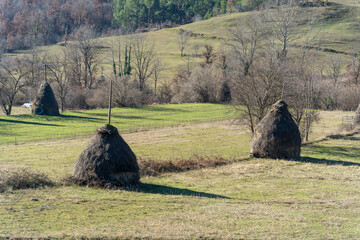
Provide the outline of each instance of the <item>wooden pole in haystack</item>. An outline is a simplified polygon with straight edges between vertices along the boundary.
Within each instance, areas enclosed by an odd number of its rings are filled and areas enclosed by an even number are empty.
[[[45,82],[46,84],[47,82],[47,66],[45,63],[44,68]]]
[[[110,78],[110,87],[109,100],[109,104],[108,119],[108,123],[110,126],[111,122],[111,117],[112,101],[112,83],[113,85],[112,80],[112,78]]]

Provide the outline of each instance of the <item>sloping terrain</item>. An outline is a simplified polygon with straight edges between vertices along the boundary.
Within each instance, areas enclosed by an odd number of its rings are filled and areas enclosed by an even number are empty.
[[[202,53],[204,44],[212,45],[216,50],[225,47],[225,43],[230,33],[239,22],[244,21],[244,17],[251,13],[246,12],[244,13],[238,13],[228,14],[174,28],[164,29],[143,34],[154,44],[162,63],[163,69],[161,76],[161,81],[170,81],[181,67],[185,67],[188,63],[188,57],[180,57],[180,52],[177,40],[177,34],[179,27],[193,32],[185,50],[186,55],[193,55],[197,46],[201,46],[197,53]],[[319,31],[319,37],[322,41],[319,50],[322,56],[325,58],[332,54],[341,54],[347,59],[349,53],[353,52],[355,46],[359,45],[360,29],[360,3],[356,0],[350,0],[344,1],[338,0],[336,1],[330,1],[330,6],[326,7],[304,7],[300,8],[300,15],[302,19],[306,19],[312,16],[318,16],[318,20],[315,29]],[[115,37],[106,37],[98,39],[98,44],[103,50],[103,64],[105,71],[110,73],[112,68],[109,49]],[[63,47],[60,44],[51,46],[40,47],[39,50],[50,54],[59,53]],[[199,62],[203,61],[200,56],[190,59],[190,64],[195,65]],[[303,40],[301,38],[292,44],[297,45],[301,45]],[[299,31],[305,30],[306,25],[300,24]],[[18,54],[28,53],[20,51]]]

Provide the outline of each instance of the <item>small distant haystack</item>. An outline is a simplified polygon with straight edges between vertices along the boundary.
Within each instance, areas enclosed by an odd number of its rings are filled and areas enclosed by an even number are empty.
[[[32,109],[32,113],[38,115],[58,116],[60,114],[58,104],[56,100],[55,96],[50,85],[46,82],[47,83],[42,84],[39,90],[38,95],[33,105]]]
[[[119,134],[117,128],[110,125],[102,126],[98,128],[94,137],[90,141],[87,147],[80,155],[75,165],[73,177],[76,182],[82,184],[97,184],[102,185],[105,183],[124,186],[127,185],[133,185],[138,183],[140,178],[139,169],[136,157],[128,145]]]
[[[360,125],[360,103],[355,113],[355,116],[353,121],[353,125]]]
[[[288,110],[288,105],[283,101],[277,101],[268,113],[258,124],[255,128],[255,132],[251,144],[251,155],[255,157],[262,158],[286,159],[299,158],[301,150],[301,136],[298,127],[292,118]]]

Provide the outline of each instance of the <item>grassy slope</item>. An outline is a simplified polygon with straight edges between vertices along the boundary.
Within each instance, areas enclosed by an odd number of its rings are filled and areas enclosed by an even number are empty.
[[[136,190],[107,190],[76,187],[60,187],[32,190],[13,191],[0,195],[0,237],[67,237],[71,236],[104,237],[196,238],[203,237],[216,238],[277,239],[357,239],[360,235],[359,221],[360,207],[358,199],[360,192],[358,188],[360,183],[359,164],[358,160],[360,135],[336,139],[331,139],[306,146],[303,150],[304,159],[315,163],[310,163],[261,159],[253,159],[213,169],[206,169],[176,174],[166,174],[162,176],[142,179],[143,185]],[[331,165],[331,160],[343,161],[350,166]],[[220,144],[221,140],[213,140]],[[46,161],[52,163],[53,158]]]
[[[360,17],[360,3],[354,0],[341,1],[339,0],[330,2],[335,2],[338,4],[325,8],[301,8],[301,14],[305,17],[311,15],[312,12],[317,12],[321,17],[320,22],[317,26],[317,29],[321,29],[320,35],[323,37],[322,48],[328,48],[339,51],[352,52],[357,38],[360,32],[360,27],[359,23]],[[235,13],[216,17],[206,20],[184,25],[180,27],[194,32],[197,36],[191,38],[185,51],[188,54],[193,53],[193,47],[198,44],[209,44],[213,46],[217,49],[224,46],[225,40],[237,23],[243,21],[245,16],[250,13]],[[154,43],[163,64],[163,69],[161,82],[170,81],[179,68],[186,65],[186,58],[181,58],[177,42],[177,32],[178,28],[171,28],[148,33],[145,33],[149,40]],[[110,73],[112,67],[109,63],[109,58],[110,54],[104,49],[103,58],[103,62],[106,72]],[[53,54],[59,52],[62,47],[57,45],[38,48],[42,51]],[[98,38],[98,44],[105,47],[110,47],[114,37]],[[191,58],[192,65],[196,65],[196,63],[202,61],[201,58]],[[333,53],[322,53],[324,59]],[[295,44],[301,44],[302,39],[299,39]]]

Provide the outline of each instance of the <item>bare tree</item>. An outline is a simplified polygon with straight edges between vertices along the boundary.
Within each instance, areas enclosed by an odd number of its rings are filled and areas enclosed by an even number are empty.
[[[122,35],[115,37],[113,41],[111,43],[111,47],[112,59],[111,63],[113,67],[113,71],[114,75],[122,77],[123,76],[130,75],[132,70],[131,64],[132,52],[132,41],[133,35]]]
[[[184,52],[186,48],[191,34],[190,32],[180,28],[179,30],[178,28],[177,40],[178,38],[178,43],[180,51],[180,56],[182,57],[184,56]]]
[[[256,124],[265,116],[270,106],[280,98],[284,79],[282,70],[278,61],[274,61],[269,53],[264,54],[261,59],[257,60],[253,65],[250,71],[247,75],[243,75],[242,69],[237,70],[232,66],[233,72],[229,74],[232,81],[232,96],[236,105],[243,105],[244,107],[237,108],[241,114],[241,119],[246,122],[252,132],[254,132]],[[237,64],[234,60],[231,64]]]
[[[198,43],[195,43],[193,46],[192,51],[193,49],[193,55],[192,53],[193,57],[199,57],[199,51],[202,45]]]
[[[0,61],[2,57],[2,55],[5,51],[5,42],[6,42],[5,38],[1,38],[0,36]]]
[[[330,57],[329,57],[327,61],[326,62],[325,71],[327,74],[327,75],[331,77],[331,79],[333,82],[334,87],[337,86],[340,74],[341,74],[341,69],[343,65],[343,57],[340,55],[334,55]]]
[[[302,134],[303,140],[308,141],[312,123],[318,120],[318,112],[314,109],[319,105],[320,97],[320,89],[319,82],[321,78],[321,67],[317,66],[320,58],[316,51],[312,50],[320,46],[321,40],[320,30],[315,30],[314,26],[317,25],[317,15],[312,15],[309,20],[308,24],[308,28],[304,35],[305,39],[301,48],[300,51],[295,51],[294,57],[288,65],[291,70],[290,86],[288,100],[291,105],[294,119],[299,127]]]
[[[155,60],[154,69],[153,79],[154,81],[154,93],[156,97],[157,93],[157,88],[158,82],[161,76],[161,72],[163,71],[163,66],[161,61],[160,58],[157,57]]]
[[[210,65],[216,60],[217,56],[217,55],[214,51],[213,47],[211,45],[205,44],[205,49],[202,53],[202,55],[204,58],[204,62],[201,64],[199,65],[203,66]]]
[[[96,44],[96,37],[98,36],[95,30],[94,26],[82,26],[74,33],[75,42],[69,47],[73,49],[72,50],[73,56],[71,57],[76,65],[83,68],[82,72],[82,76],[81,83],[82,87],[92,88],[95,81],[95,75],[97,70],[100,63],[99,55],[100,51]]]
[[[225,68],[229,73],[224,74],[231,80],[231,89],[233,100],[236,105],[242,105],[246,108],[242,107],[238,108],[242,117],[247,123],[253,133],[255,126],[259,120],[260,121],[265,114],[269,106],[275,102],[279,95],[279,83],[282,83],[283,79],[280,73],[279,65],[277,59],[273,59],[272,55],[267,50],[265,40],[269,33],[264,17],[263,12],[254,12],[238,25],[235,30],[231,32],[231,37],[227,43],[229,47],[229,65]]]
[[[298,25],[299,9],[297,0],[274,0],[269,3],[270,10],[267,11],[267,16],[268,20],[271,24],[272,33],[274,37],[280,44],[281,48],[278,52],[278,57],[285,59],[287,56],[288,49],[290,44],[299,37]],[[276,7],[274,11],[272,7]]]
[[[156,51],[153,43],[149,42],[144,36],[135,36],[133,40],[133,61],[134,65],[135,75],[138,81],[139,86],[139,90],[142,91],[145,89],[147,80],[151,77],[154,72],[154,67],[156,63]]]
[[[349,84],[356,84],[356,85],[360,83],[360,62],[358,57],[354,56],[353,56],[350,62],[347,66],[348,79],[347,80]]]
[[[47,60],[47,55],[43,54],[36,48],[32,48],[29,55],[30,55],[28,59],[29,75],[29,83],[30,87],[38,87],[40,84],[42,79],[44,79],[43,74],[44,74],[43,67],[44,64]]]
[[[246,76],[249,74],[250,69],[256,58],[259,51],[262,47],[261,43],[268,34],[267,28],[266,28],[262,14],[257,12],[253,12],[252,14],[243,21],[238,24],[235,30],[231,32],[230,38],[227,43],[230,47],[233,54],[237,61],[240,65],[242,69],[241,75]]]
[[[6,115],[11,115],[13,104],[15,100],[16,95],[27,86],[28,82],[29,71],[27,65],[27,58],[18,58],[12,59],[8,58],[2,62],[0,66],[0,95],[1,107],[3,111]]]
[[[55,56],[51,59],[50,60],[47,65],[49,70],[49,74],[50,80],[56,83],[57,85],[57,93],[60,99],[61,111],[62,112],[64,112],[66,102],[66,98],[69,93],[70,89],[70,83],[68,74],[69,64],[67,57],[68,53],[67,54],[67,49],[65,49],[62,54],[59,54]]]

